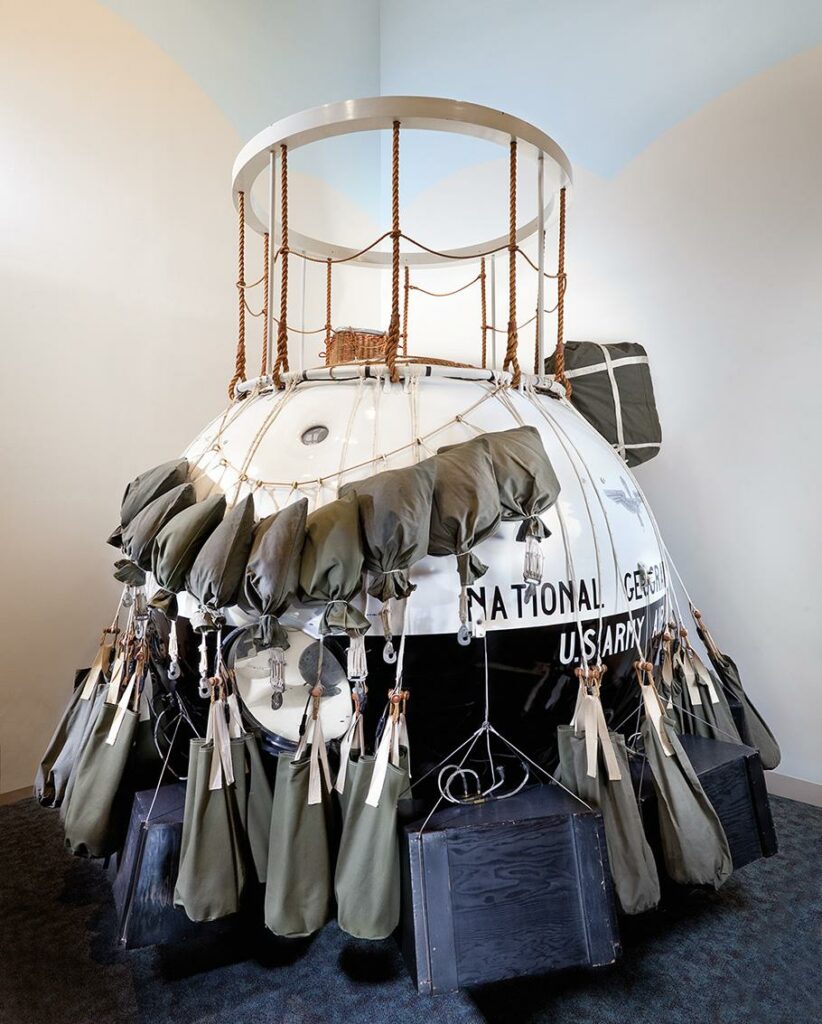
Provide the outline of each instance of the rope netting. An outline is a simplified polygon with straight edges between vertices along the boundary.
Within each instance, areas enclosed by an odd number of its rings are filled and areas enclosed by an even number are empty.
[[[478,285],[480,294],[480,367],[488,367],[488,333],[505,334],[507,339],[502,368],[511,374],[511,386],[520,387],[519,336],[524,328],[536,322],[534,341],[534,373],[544,373],[541,355],[541,315],[557,313],[557,330],[554,354],[554,376],[571,396],[571,384],[565,374],[564,303],[567,284],[565,265],[566,189],[559,190],[559,219],[556,274],[542,270],[517,242],[517,140],[509,142],[508,241],[483,251],[459,254],[434,249],[402,232],[400,218],[400,121],[394,121],[392,131],[391,187],[391,227],[362,249],[347,255],[323,258],[289,248],[288,150],[286,145],[280,145],[280,245],[272,255],[269,233],[263,235],[263,274],[254,282],[245,281],[245,194],[238,192],[238,328],[234,370],[228,389],[230,399],[245,397],[236,386],[246,380],[246,317],[263,318],[260,378],[269,374],[276,388],[283,388],[283,374],[289,371],[288,340],[291,333],[302,336],[325,335],[324,364],[331,365],[335,331],[332,326],[333,266],[354,262],[389,238],[391,242],[391,301],[388,328],[381,336],[379,358],[348,359],[344,362],[383,362],[388,368],[389,380],[398,382],[397,361],[408,361],[408,330],[410,292],[438,299],[456,296]],[[292,327],[288,321],[289,256],[325,266],[325,320],[321,327],[310,329]],[[433,290],[412,282],[409,265],[402,263],[402,242],[443,260],[479,262],[479,270],[472,278],[449,290]],[[532,316],[521,323],[517,323],[517,259],[522,258],[530,269],[557,283],[557,302],[549,308],[537,308]],[[488,319],[488,284],[485,261],[508,251],[508,326],[498,327]],[[279,317],[270,310],[273,268],[280,261]],[[252,310],[247,302],[246,292],[262,283],[263,287],[262,309]],[[271,365],[269,332],[276,326],[276,354]],[[449,366],[473,365],[426,357],[428,362]],[[539,239],[539,245],[544,246],[544,232]],[[494,284],[492,265],[492,305]]]

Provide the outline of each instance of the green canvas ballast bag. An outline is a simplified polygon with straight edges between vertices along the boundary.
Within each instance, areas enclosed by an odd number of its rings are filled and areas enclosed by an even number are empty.
[[[139,475],[127,485],[121,504],[119,524],[107,540],[115,547],[120,547],[122,540],[122,530],[131,522],[133,518],[151,502],[163,494],[185,482],[189,471],[189,462],[185,458],[168,461]]]
[[[406,597],[415,589],[408,576],[408,569],[428,553],[430,519],[434,493],[435,467],[433,460],[428,459],[414,465],[385,471],[365,479],[343,485],[338,492],[341,498],[353,492],[357,498],[363,541],[365,567],[372,576],[367,592],[383,602]]]
[[[201,608],[213,614],[236,603],[244,580],[246,566],[251,550],[255,526],[253,496],[249,495],[229,510],[223,519],[206,540],[194,561],[187,575],[186,588],[199,603]]]
[[[661,671],[663,683],[672,696],[673,708],[669,711],[680,732],[732,743],[742,743],[726,696],[720,683],[707,668],[684,636],[674,651],[672,644],[667,644],[664,653]]]
[[[764,769],[771,770],[777,768],[781,760],[781,751],[773,733],[744,690],[738,668],[733,659],[718,648],[700,613],[694,609],[694,615],[699,635],[706,647],[712,664],[727,695],[741,706],[742,717],[741,740],[759,751],[761,764]]]
[[[176,595],[184,589],[187,575],[204,544],[223,519],[226,507],[226,501],[224,495],[213,495],[192,505],[175,515],[158,533],[152,552],[152,572],[160,589],[151,599],[150,604],[166,613],[171,618],[176,618]]]
[[[116,562],[115,578],[127,585],[144,585],[145,573],[151,570],[153,553],[158,535],[164,527],[180,513],[195,504],[195,490],[192,484],[186,483],[173,488],[151,502],[135,516],[122,531],[122,548],[127,560]]]
[[[228,916],[240,910],[248,883],[254,879],[261,883],[265,880],[272,799],[271,789],[261,759],[256,735],[244,731],[235,710],[227,700],[212,701],[207,737],[190,741],[188,771],[179,867],[174,896],[175,905],[182,907],[191,921],[209,921]]]
[[[482,446],[488,449],[497,486],[502,520],[522,522],[517,535],[517,540],[526,544],[523,577],[527,584],[536,585],[542,582],[543,560],[540,544],[551,533],[540,516],[554,505],[560,492],[560,485],[537,428],[525,425],[512,429],[485,433],[470,440],[465,444]],[[448,451],[456,446],[449,446],[439,451]]]
[[[308,803],[310,755],[305,755],[293,762],[291,753],[283,753],[278,759],[270,832],[265,900],[265,924],[274,934],[286,937],[298,937],[310,935],[322,928],[332,916],[333,904],[332,880],[333,872],[333,851],[336,830],[330,794],[321,786],[321,800],[316,803]]]
[[[703,884],[719,888],[732,873],[733,865],[727,838],[719,818],[707,797],[677,736],[673,723],[662,711],[662,707],[652,681],[641,685],[646,713],[641,728],[644,747],[657,797],[661,843],[666,871],[673,880],[682,884]]]
[[[258,650],[270,649],[269,664],[272,708],[276,710],[281,706],[285,683],[285,652],[289,644],[286,630],[279,624],[278,618],[285,610],[298,589],[301,556],[304,544],[308,501],[303,498],[261,521],[255,530],[245,572],[243,588],[239,594],[239,603],[243,609],[258,618],[254,633],[255,644]]]
[[[99,681],[93,685],[91,692],[87,700],[81,695],[87,709],[84,716],[84,723],[73,748],[64,747],[60,757],[65,756],[68,761],[66,768],[67,777],[62,800],[59,806],[60,819],[65,823],[77,775],[77,768],[82,754],[93,732],[106,699],[108,688],[108,683],[102,676]]]
[[[95,857],[104,857],[116,852],[122,840],[130,809],[121,790],[121,786],[131,754],[138,720],[138,712],[127,705],[105,703],[101,705],[97,719],[76,766],[74,782],[64,822],[66,845],[74,854]],[[119,715],[119,724],[113,742],[109,741]]]
[[[86,721],[93,705],[91,700],[81,700],[83,689],[82,684],[91,670],[85,669],[76,672],[72,694],[42,757],[37,771],[34,786],[34,795],[41,805],[55,807],[60,805],[76,754],[76,749],[85,729]]]
[[[475,546],[494,533],[501,519],[501,510],[491,457],[487,448],[466,442],[439,453],[433,457],[435,467],[435,486],[429,534],[429,554],[436,556],[456,555],[460,586],[459,616],[461,625],[459,635],[460,642],[467,643],[470,638],[467,624],[468,610],[467,587],[483,576],[488,569],[472,551]]]
[[[603,815],[609,864],[616,894],[623,912],[630,915],[642,913],[656,906],[660,899],[660,885],[654,857],[645,835],[633,785],[624,739],[619,733],[608,733],[620,778],[610,778],[605,761],[599,748],[596,776],[592,778],[588,771],[585,735],[577,735],[574,726],[560,726],[557,731],[561,782],[581,799]]]
[[[360,527],[357,495],[352,492],[317,509],[307,517],[305,542],[300,570],[299,585],[303,599],[308,602],[322,602],[326,605],[319,626],[321,634],[342,633],[349,635],[347,666],[348,678],[353,681],[365,679],[367,671],[363,636],[371,624],[362,612],[351,603],[362,587],[364,556]]]
[[[566,341],[565,346],[565,374],[572,386],[571,403],[581,414],[614,448],[632,468],[656,456],[661,448],[661,428],[656,407],[647,353],[640,344],[627,342],[603,344],[583,341]],[[546,358],[546,373],[554,374],[554,354]]]
[[[397,828],[397,803],[409,790],[407,757],[402,750],[399,767],[389,763],[378,806],[366,803],[375,765],[375,756],[361,756],[349,760],[345,786],[341,799],[343,810],[343,825],[334,883],[337,906],[337,920],[341,929],[354,937],[364,939],[382,939],[388,937],[399,924],[401,893],[399,838]]]

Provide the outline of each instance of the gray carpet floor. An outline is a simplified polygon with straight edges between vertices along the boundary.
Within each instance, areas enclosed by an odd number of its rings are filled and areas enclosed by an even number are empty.
[[[520,1024],[691,1024],[808,1024],[822,1018],[822,972],[820,934],[822,899],[822,810],[776,798],[771,802],[780,843],[779,855],[742,868],[720,892],[680,891],[663,909],[623,925],[624,955],[614,967],[521,980],[435,998],[418,997],[393,943],[356,943],[331,924],[311,942],[288,943],[259,932],[242,937],[126,952],[115,946],[115,920],[109,881],[100,864],[73,858],[64,852],[58,816],[29,800],[0,808],[0,1016],[2,1024],[402,1024]]]

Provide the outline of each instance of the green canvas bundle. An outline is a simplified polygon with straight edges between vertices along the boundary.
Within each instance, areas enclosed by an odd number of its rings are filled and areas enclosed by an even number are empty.
[[[555,504],[560,491],[560,485],[537,428],[524,425],[516,428],[482,434],[460,446],[449,446],[438,451],[443,452],[466,446],[483,446],[489,453],[496,482],[502,520],[522,522],[517,535],[517,540],[526,544],[525,560],[523,576],[527,584],[536,584],[542,581],[543,558],[539,545],[542,540],[550,536],[550,531],[540,516]]]
[[[335,631],[364,630],[371,628],[368,619],[356,608],[349,603],[361,589],[364,564],[364,556],[360,526],[357,493],[349,493],[317,509],[307,517],[305,541],[299,575],[299,586],[303,599],[308,602],[322,602],[326,604],[321,623],[321,632],[328,633]]]
[[[323,602],[325,606],[319,625],[321,634],[344,633],[350,638],[347,656],[347,673],[350,680],[363,680],[367,672],[364,637],[371,625],[367,617],[351,602],[361,589],[364,566],[364,559],[357,494],[352,492],[315,510],[306,520],[306,534],[300,570],[300,589],[303,599],[308,602]]]
[[[108,539],[108,543],[120,548],[122,541],[122,530],[150,503],[162,495],[185,482],[189,471],[189,465],[187,459],[175,459],[157,466],[139,475],[127,485],[121,504],[120,523]]]
[[[497,486],[502,519],[506,521],[533,520],[554,505],[560,492],[560,484],[543,444],[539,431],[534,426],[525,425],[506,430],[484,433],[460,445],[451,445],[439,449],[438,454],[470,446],[484,447],[489,453]]]
[[[172,618],[176,618],[176,595],[184,589],[187,575],[204,544],[223,519],[226,507],[226,501],[224,495],[214,495],[191,505],[180,512],[164,525],[157,535],[152,554],[152,572],[160,590],[152,597],[151,606],[162,610]]]
[[[73,777],[73,785],[64,821],[66,845],[74,854],[95,857],[105,857],[116,851],[121,842],[129,811],[121,786],[132,751],[138,719],[138,713],[131,708],[103,702],[93,728],[80,755]],[[122,719],[113,742],[107,742],[118,713]]]
[[[333,916],[332,882],[334,867],[333,851],[337,829],[331,797],[326,788],[321,787],[321,800],[316,803],[308,803],[310,764],[310,753],[306,753],[294,762],[290,753],[281,754],[278,759],[270,833],[265,900],[265,925],[275,934],[286,937],[307,936],[319,930]]]
[[[206,540],[196,557],[187,575],[186,588],[199,603],[201,608],[213,614],[236,603],[243,584],[247,562],[251,551],[255,525],[253,496],[249,495],[229,510],[223,519]]]
[[[433,458],[435,469],[435,486],[430,526],[428,553],[435,556],[456,555],[461,586],[468,586],[481,577],[488,569],[472,551],[475,546],[494,533],[501,519],[501,509],[491,456],[486,446],[467,442],[440,452]]]
[[[646,713],[641,729],[645,752],[656,792],[663,857],[667,873],[674,881],[684,884],[703,884],[719,888],[732,873],[733,865],[727,838],[719,818],[707,797],[677,736],[673,723],[663,714],[655,724]]]
[[[595,778],[587,770],[586,740],[584,735],[577,735],[573,726],[560,726],[557,731],[561,782],[587,804],[603,814],[609,863],[617,897],[624,914],[639,914],[656,906],[660,899],[660,885],[654,857],[646,838],[633,786],[624,737],[616,733],[609,733],[610,742],[619,770],[619,778],[611,779],[600,748]]]
[[[266,876],[268,838],[272,800],[271,791],[260,755],[257,737],[252,732],[226,739],[227,755],[230,761],[232,779],[222,775],[217,785],[214,778],[215,747],[219,746],[222,738],[193,739],[190,744],[189,761],[179,867],[174,896],[175,905],[182,907],[191,921],[211,921],[236,913],[241,908],[245,891],[251,879],[262,883]]]
[[[372,576],[367,592],[384,602],[407,597],[415,587],[409,581],[408,569],[428,553],[429,529],[435,482],[435,466],[433,460],[428,459],[416,464],[379,473],[366,479],[343,485],[339,491],[339,498],[354,493],[357,498],[363,540],[364,566]]]
[[[460,586],[458,641],[464,645],[470,643],[470,631],[468,625],[468,587],[484,575],[488,568],[474,553],[474,547],[495,532],[501,519],[501,509],[491,456],[486,446],[468,442],[440,451],[433,459],[435,467],[435,486],[429,533],[428,553],[435,556],[456,555]]]
[[[151,570],[154,550],[158,535],[177,515],[195,504],[195,491],[193,485],[185,483],[171,489],[149,503],[123,528],[121,548],[127,559],[116,563],[115,578],[127,585],[137,586],[145,584],[145,573]]]
[[[388,937],[399,924],[401,894],[399,841],[397,827],[397,803],[409,790],[407,755],[402,750],[399,765],[388,764],[379,803],[376,807],[366,802],[374,773],[375,757],[369,755],[349,756],[346,781],[341,798],[343,813],[342,832],[334,879],[338,924],[342,930],[355,937],[363,939],[382,939]]]
[[[699,635],[706,647],[712,664],[727,694],[741,706],[742,717],[741,740],[759,751],[762,767],[767,770],[772,770],[778,767],[781,760],[781,750],[771,730],[748,696],[743,687],[738,667],[731,657],[719,650],[701,615],[695,612]]]
[[[604,344],[580,341],[565,342],[565,374],[572,386],[571,403],[632,467],[647,461],[657,455],[661,446],[661,428],[655,401],[647,353],[641,344],[626,342]],[[546,373],[554,374],[554,354],[546,358]]]
[[[288,646],[287,635],[277,621],[298,589],[300,577],[300,562],[305,540],[308,501],[303,498],[262,520],[255,529],[245,572],[243,588],[239,595],[239,603],[244,610],[257,617],[259,623],[255,638],[261,648],[276,646],[283,648]]]

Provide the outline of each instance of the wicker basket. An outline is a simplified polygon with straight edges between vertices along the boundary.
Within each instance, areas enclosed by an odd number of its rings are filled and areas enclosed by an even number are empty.
[[[334,329],[325,357],[326,365],[331,366],[366,359],[381,359],[384,355],[387,333],[385,332],[348,327]]]

